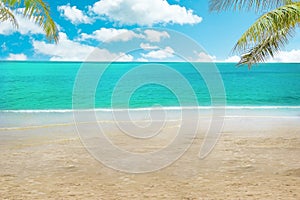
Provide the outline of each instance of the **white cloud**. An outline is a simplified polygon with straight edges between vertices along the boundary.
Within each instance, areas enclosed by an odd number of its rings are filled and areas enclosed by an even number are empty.
[[[161,31],[151,30],[145,30],[144,32],[146,36],[146,40],[150,41],[151,42],[160,42],[162,38],[170,38],[170,35],[165,31],[159,32]]]
[[[287,63],[291,63],[296,62],[296,63],[300,62],[300,50],[292,50],[290,51],[279,51],[279,52],[275,54],[273,58],[272,57],[267,59],[266,62],[272,62]],[[240,57],[236,55],[234,56],[229,57],[223,62],[233,62],[235,63],[240,61]]]
[[[27,56],[24,54],[23,53],[19,54],[14,54],[10,53],[7,59],[8,60],[17,60],[22,61],[23,60],[27,60]]]
[[[7,21],[1,22],[0,30],[0,34],[5,35],[10,35],[16,32],[20,32],[19,33],[24,35],[27,34],[44,34],[44,32],[41,27],[40,27],[35,23],[31,20],[29,20],[21,15],[14,12],[15,13],[15,17],[18,23],[19,27],[17,28],[13,27],[11,23]]]
[[[147,41],[152,42],[159,42],[163,39],[166,38],[170,38],[170,35],[165,31],[158,31],[150,29],[148,29],[142,32],[143,31],[138,30],[135,32],[132,30],[124,29],[106,28],[102,28],[100,29],[95,31],[91,34],[83,33],[80,34],[79,41],[82,41],[90,39],[94,39],[101,42],[110,42],[121,41],[125,42],[131,40],[135,38],[144,39]],[[152,47],[159,48],[155,46],[154,46]]]
[[[300,61],[300,50],[294,50],[296,49],[289,51],[280,51],[276,54],[275,54],[274,58],[271,58],[267,61],[270,62],[277,62],[292,63],[296,62],[299,63]]]
[[[236,63],[240,61],[240,57],[236,55],[229,57],[226,59],[225,58],[225,62],[231,62]]]
[[[141,62],[148,62],[150,60],[143,58],[139,58],[134,61]]]
[[[124,29],[105,28],[101,28],[101,29],[95,31],[91,34],[81,33],[80,38],[80,40],[94,39],[98,41],[104,42],[119,41],[128,41],[132,39],[133,38],[140,38],[144,36],[139,34],[138,34],[130,30]]]
[[[114,61],[125,62],[129,62],[134,60],[134,57],[131,55],[123,53],[118,53],[120,54],[115,55],[117,54],[112,54],[115,56]],[[113,60],[108,60],[111,61]]]
[[[47,43],[43,41],[39,41],[33,40],[33,45],[35,53],[51,56],[50,61],[85,61],[88,59],[88,61],[116,61],[114,60],[123,61],[133,61],[133,56],[122,53],[112,53],[106,49],[102,49],[82,44],[69,40],[65,33],[59,32],[60,42],[57,44],[53,44]],[[91,55],[92,57],[87,57]]]
[[[72,6],[71,8],[70,4],[68,4],[66,5],[58,6],[57,8],[61,15],[62,16],[68,20],[72,22],[71,23],[76,25],[82,23],[86,24],[90,24],[94,21],[92,19],[83,13],[83,11],[79,10],[76,6]]]
[[[105,16],[110,20],[118,22],[122,24],[127,24],[131,25],[135,24],[152,26],[151,25],[160,23],[165,24],[169,23],[180,24],[196,24],[201,22],[202,18],[194,14],[192,10],[188,10],[184,7],[177,5],[171,5],[165,0],[112,0],[100,0],[90,7],[90,11],[100,16]]]
[[[166,48],[165,46],[165,49],[154,50],[149,52],[145,54],[141,53],[142,57],[146,58],[161,59],[169,58],[174,56],[174,51],[171,47],[167,46]]]
[[[140,48],[141,48],[145,50],[147,50],[160,49],[158,48],[160,47],[151,45],[148,43],[142,43],[140,44]]]
[[[199,52],[201,53],[193,52],[196,53],[197,57],[193,60],[196,62],[215,62],[216,60],[216,56],[212,56],[208,54],[207,54],[204,52]]]

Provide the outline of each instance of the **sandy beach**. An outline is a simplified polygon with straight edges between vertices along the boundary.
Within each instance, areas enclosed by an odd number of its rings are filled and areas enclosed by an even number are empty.
[[[90,155],[84,147],[76,131],[74,124],[65,122],[44,126],[32,123],[28,126],[21,125],[15,128],[10,122],[16,117],[6,114],[6,126],[2,122],[0,132],[0,193],[1,199],[300,199],[300,136],[299,115],[286,116],[270,113],[259,114],[255,112],[237,116],[232,113],[225,118],[222,134],[219,141],[211,153],[206,158],[201,160],[198,156],[201,145],[205,136],[204,132],[208,124],[203,117],[204,124],[199,130],[190,148],[175,162],[171,165],[154,172],[135,174],[118,171],[107,167]],[[110,136],[119,145],[131,151],[139,151],[139,145],[132,145],[127,137],[117,137],[117,130],[111,129]],[[23,114],[21,121],[28,124],[38,118],[37,114]],[[159,148],[164,144],[163,140],[157,140],[153,143],[142,150]],[[57,115],[49,113],[48,117],[61,121]],[[165,129],[172,133],[172,126],[167,124]]]
[[[300,200],[300,36],[299,32],[300,18],[300,0],[288,1],[242,1],[210,0],[206,1],[154,0],[134,0],[56,1],[44,0],[0,1],[0,200],[139,200],[143,199],[190,200],[261,200]]]

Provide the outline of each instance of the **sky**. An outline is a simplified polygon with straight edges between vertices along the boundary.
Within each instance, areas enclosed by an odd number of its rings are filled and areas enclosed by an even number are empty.
[[[209,12],[209,5],[208,0],[90,0],[83,1],[66,0],[48,1],[51,11],[51,15],[58,26],[60,39],[58,44],[47,41],[41,28],[32,22],[24,18],[15,10],[20,29],[15,29],[9,22],[2,23],[0,27],[0,60],[68,61],[158,61],[179,61],[183,60],[196,61],[235,62],[239,61],[239,55],[232,50],[236,42],[243,33],[261,15],[253,12],[235,12],[231,11],[221,12]],[[280,51],[270,62],[300,62],[300,31],[298,27],[294,38],[290,40],[289,44]]]

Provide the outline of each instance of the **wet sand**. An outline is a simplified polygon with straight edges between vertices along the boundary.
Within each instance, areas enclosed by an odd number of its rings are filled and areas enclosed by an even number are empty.
[[[75,127],[72,123],[68,123],[50,126],[35,126],[27,128],[0,128],[0,199],[300,199],[300,116],[256,116],[252,114],[243,116],[226,116],[222,134],[219,141],[211,153],[204,159],[199,159],[198,154],[205,135],[204,134],[205,127],[200,128],[190,148],[185,152],[183,156],[171,165],[158,171],[140,174],[131,174],[108,168],[89,154],[82,144]],[[112,129],[110,134],[118,144],[132,151],[133,147],[125,138],[114,137],[116,130]],[[160,144],[159,139],[155,144],[153,148],[159,148]],[[167,129],[172,132],[172,123]],[[134,146],[135,150],[139,151],[139,146]]]

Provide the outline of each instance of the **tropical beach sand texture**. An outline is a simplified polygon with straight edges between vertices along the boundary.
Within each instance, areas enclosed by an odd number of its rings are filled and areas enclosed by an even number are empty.
[[[300,136],[299,115],[286,116],[277,114],[270,115],[267,111],[244,114],[236,111],[226,117],[221,137],[215,148],[207,158],[201,160],[197,157],[204,137],[204,133],[208,126],[208,120],[204,117],[194,142],[189,150],[178,160],[170,166],[155,172],[140,174],[128,174],[108,168],[93,158],[83,146],[73,123],[61,123],[57,125],[43,126],[31,123],[44,118],[40,113],[17,113],[17,117],[12,113],[1,116],[0,143],[0,193],[1,199],[300,199]],[[118,130],[113,129],[108,134],[121,146],[130,150],[139,149],[139,145],[132,145],[127,137],[116,137]],[[62,122],[61,118],[67,114],[47,113],[48,118]],[[26,124],[18,127],[8,120],[19,119]],[[153,148],[160,148],[161,143],[157,140],[154,147],[150,144],[142,149],[147,150]],[[172,132],[171,124],[167,124],[165,130]],[[68,114],[66,121],[71,118]],[[33,127],[28,127],[29,123]]]

